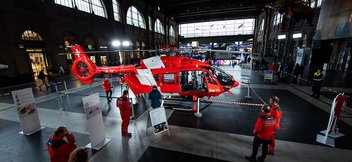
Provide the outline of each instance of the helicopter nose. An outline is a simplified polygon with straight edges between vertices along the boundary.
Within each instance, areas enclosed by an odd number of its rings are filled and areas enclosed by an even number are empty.
[[[239,86],[239,82],[235,81],[232,87],[236,87]]]

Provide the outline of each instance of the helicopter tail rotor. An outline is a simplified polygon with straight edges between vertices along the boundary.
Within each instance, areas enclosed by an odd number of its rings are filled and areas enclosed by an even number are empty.
[[[96,65],[90,60],[88,56],[80,46],[72,46],[71,49],[72,53],[74,54],[75,60],[73,63],[71,70],[72,73],[83,83],[91,85],[93,82],[93,80],[96,75]]]

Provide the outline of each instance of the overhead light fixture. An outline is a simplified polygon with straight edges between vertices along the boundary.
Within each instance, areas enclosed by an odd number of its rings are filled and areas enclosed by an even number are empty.
[[[157,7],[158,11],[160,11],[160,7],[159,6]]]
[[[302,33],[295,33],[297,34],[293,34],[292,37],[295,38],[301,38],[302,37]]]
[[[121,42],[119,40],[116,40],[112,41],[112,46],[115,47],[120,47],[121,46]]]
[[[126,47],[130,46],[130,42],[128,41],[123,41],[122,44],[122,46]]]
[[[286,35],[278,35],[278,39],[280,40],[281,39],[286,39]]]

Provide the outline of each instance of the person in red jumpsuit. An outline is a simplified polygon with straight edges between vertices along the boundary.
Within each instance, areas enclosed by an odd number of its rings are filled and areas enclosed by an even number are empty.
[[[108,102],[111,102],[112,98],[112,95],[111,84],[108,78],[105,78],[104,82],[102,84],[102,88],[103,86],[105,93],[106,91],[106,99],[107,97]]]
[[[73,134],[69,133],[66,127],[65,126],[61,126],[57,128],[56,129],[52,137],[48,140],[47,145],[47,149],[49,153],[51,162],[68,162],[70,155],[73,150],[77,148],[77,147],[75,143],[75,136],[74,138]]]
[[[276,96],[272,96],[274,97],[270,97],[269,102],[271,109],[271,115],[275,117],[277,121],[276,124],[276,130],[272,135],[271,142],[269,143],[268,150],[268,154],[273,155],[274,155],[275,142],[275,138],[277,130],[280,128],[280,122],[282,117],[282,113],[281,109],[279,105],[279,98]]]
[[[276,118],[273,116],[271,116],[271,110],[270,106],[266,105],[264,105],[261,110],[261,114],[257,119],[253,132],[255,136],[253,141],[253,145],[252,152],[251,156],[245,156],[246,160],[254,162],[257,161],[256,158],[259,146],[262,145],[262,154],[258,159],[258,161],[264,161],[266,157],[268,148],[268,144],[269,144],[272,137],[272,135],[276,128]]]
[[[128,138],[132,137],[131,133],[128,133],[128,128],[130,117],[130,103],[128,97],[128,92],[129,91],[125,90],[123,91],[123,95],[117,99],[117,106],[119,107],[120,113],[122,120],[121,128],[122,136],[124,137],[128,137]]]

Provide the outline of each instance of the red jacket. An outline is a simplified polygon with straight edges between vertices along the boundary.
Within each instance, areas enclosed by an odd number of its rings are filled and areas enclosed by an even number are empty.
[[[119,98],[117,98],[116,106],[120,108],[121,110],[123,107],[123,110],[129,110],[130,108],[130,103],[127,96],[125,95],[124,95]]]
[[[51,139],[47,142],[47,147],[50,157],[50,161],[53,162],[67,162],[69,158],[72,151],[77,148],[77,147],[75,143],[75,139],[73,135],[71,134],[70,133],[67,137],[68,142],[67,142],[61,137],[60,137],[53,135]]]
[[[104,89],[104,91],[110,91],[111,89],[111,85],[109,80],[105,80],[102,84],[102,86]]]
[[[271,116],[274,116],[276,119],[277,120],[276,125],[276,129],[277,131],[280,127],[280,123],[282,116],[282,112],[280,107],[279,104],[274,104],[276,105],[272,105],[271,108],[272,109],[271,112]]]
[[[270,65],[269,68],[269,70],[274,71],[275,69],[275,65]]]
[[[270,140],[272,136],[273,132],[275,132],[276,126],[276,118],[272,116],[270,116],[270,113],[266,113],[258,117],[258,118],[256,122],[254,130],[254,134],[258,137],[264,140]]]

